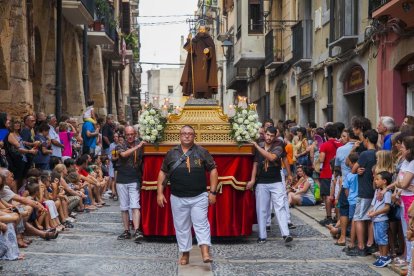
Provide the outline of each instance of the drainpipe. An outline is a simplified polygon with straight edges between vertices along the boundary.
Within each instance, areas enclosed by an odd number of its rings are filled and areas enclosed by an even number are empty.
[[[86,25],[84,25],[83,36],[83,73],[82,71],[83,77],[83,84],[84,94],[85,104],[89,99],[89,90],[88,81],[89,83],[88,76],[88,41],[87,34],[88,26]]]
[[[117,118],[119,118],[120,112],[119,95],[120,91],[119,86],[120,85],[119,80],[119,71],[117,70],[114,75],[115,75],[115,105]]]
[[[327,67],[328,89],[328,93],[327,114],[327,118],[328,122],[333,122],[333,77],[332,75],[333,71],[333,67],[334,66],[330,65]],[[330,0],[330,26],[329,39],[329,43],[331,43],[334,41],[335,31],[334,11],[335,5],[335,0]],[[333,47],[329,46],[329,57],[332,57],[332,48]]]
[[[60,118],[62,113],[62,0],[57,0],[56,3],[56,56],[55,69],[56,73],[55,80],[55,114],[57,118]]]
[[[107,89],[107,114],[113,114],[112,111],[112,63],[110,59],[108,62],[108,72]]]

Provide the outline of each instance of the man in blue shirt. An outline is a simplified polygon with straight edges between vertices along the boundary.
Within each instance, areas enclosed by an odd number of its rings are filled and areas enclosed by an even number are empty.
[[[94,124],[90,122],[86,121],[85,121],[82,127],[82,132],[83,146],[82,153],[84,154],[88,154],[93,155],[95,152],[97,137],[99,134],[99,127],[95,128]]]
[[[392,148],[392,144],[391,140],[394,130],[395,126],[395,122],[393,118],[388,116],[384,116],[380,117],[379,122],[377,128],[378,133],[382,136],[383,140],[382,150],[388,150],[390,151]]]

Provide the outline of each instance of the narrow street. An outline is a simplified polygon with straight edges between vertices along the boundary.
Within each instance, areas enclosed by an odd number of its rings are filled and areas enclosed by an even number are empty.
[[[1,275],[157,275],[333,275],[397,275],[388,268],[377,269],[369,265],[375,260],[371,257],[361,258],[351,258],[341,252],[342,248],[335,246],[327,231],[314,221],[297,210],[292,208],[293,223],[298,227],[291,231],[295,241],[286,246],[280,237],[278,227],[274,222],[267,243],[257,246],[255,234],[245,239],[237,239],[213,240],[212,254],[215,258],[212,265],[201,264],[197,248],[193,249],[189,266],[178,266],[177,262],[179,254],[176,243],[171,240],[146,240],[141,244],[136,244],[131,240],[119,241],[115,238],[122,230],[121,222],[117,202],[107,201],[112,205],[91,213],[79,215],[74,228],[61,233],[57,240],[46,242],[36,238],[28,249],[22,250],[26,257],[24,261],[2,262],[3,268]]]

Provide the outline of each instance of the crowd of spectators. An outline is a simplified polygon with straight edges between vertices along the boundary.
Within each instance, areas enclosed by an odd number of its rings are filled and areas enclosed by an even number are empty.
[[[43,113],[28,115],[21,119],[16,117],[12,118],[6,113],[0,113],[0,259],[7,260],[16,260],[25,257],[19,252],[19,248],[25,248],[29,246],[34,236],[47,240],[56,239],[61,231],[70,231],[75,225],[77,215],[87,212],[91,212],[106,205],[105,199],[118,199],[115,187],[116,165],[118,155],[116,149],[124,140],[124,126],[114,122],[113,116],[109,114],[104,121],[78,123],[76,119],[63,116],[58,121],[55,115],[51,114],[47,116]]]
[[[414,203],[414,117],[406,116],[400,126],[389,116],[379,117],[377,128],[373,127],[371,121],[364,117],[353,117],[347,128],[343,122],[327,123],[321,128],[314,123],[309,123],[305,128],[291,121],[279,121],[275,126],[279,129],[277,139],[283,139],[289,165],[295,176],[294,181],[287,184],[287,195],[290,206],[310,206],[321,204],[320,210],[325,212],[326,217],[319,223],[328,228],[335,239],[335,245],[344,247],[343,252],[349,256],[365,256],[372,253],[376,258],[373,266],[384,267],[393,262],[408,274],[412,257],[411,241],[414,237]],[[273,120],[265,120],[260,134],[265,134],[266,128],[274,125]]]

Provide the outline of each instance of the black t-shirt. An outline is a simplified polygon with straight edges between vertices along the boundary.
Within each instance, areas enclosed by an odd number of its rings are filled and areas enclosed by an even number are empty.
[[[355,151],[359,154],[360,154],[368,149],[364,146],[364,145],[362,141],[358,147],[357,147]]]
[[[372,149],[365,151],[361,153],[357,162],[360,168],[365,168],[364,174],[358,176],[358,198],[372,199],[374,196],[373,176],[372,168],[376,165],[376,150]]]
[[[258,184],[266,184],[280,182],[282,181],[281,174],[281,158],[286,157],[285,144],[281,140],[277,139],[274,142],[267,151],[275,155],[276,155],[276,160],[272,161],[267,160],[259,151],[256,151],[255,160],[258,164],[258,168],[257,173],[258,174],[256,182]],[[260,143],[259,146],[264,149],[265,147],[265,143]]]
[[[114,135],[114,131],[111,125],[105,124],[102,129],[102,136],[108,138],[110,143],[114,142],[113,141]],[[105,141],[105,139],[102,139],[103,148],[105,149],[109,148],[110,144],[107,144]]]
[[[191,152],[189,155],[189,160],[183,161],[172,173],[169,180],[171,185],[171,194],[178,197],[195,197],[207,191],[206,171],[210,172],[212,170],[217,167],[210,153],[205,149],[197,145],[193,145]],[[176,162],[184,154],[180,145],[169,151],[164,159],[161,169],[167,175]]]
[[[126,158],[123,158],[119,155],[119,159],[118,159],[116,168],[118,173],[117,175],[116,182],[122,184],[127,184],[136,182],[140,183],[142,174],[142,147]],[[117,145],[116,148],[119,154],[127,150],[131,148],[125,141],[125,144]],[[134,146],[140,143],[138,139],[133,146]]]
[[[32,133],[31,129],[30,129],[26,127],[24,127],[21,131],[20,135],[23,141],[33,143],[34,141],[34,136],[33,138]]]

